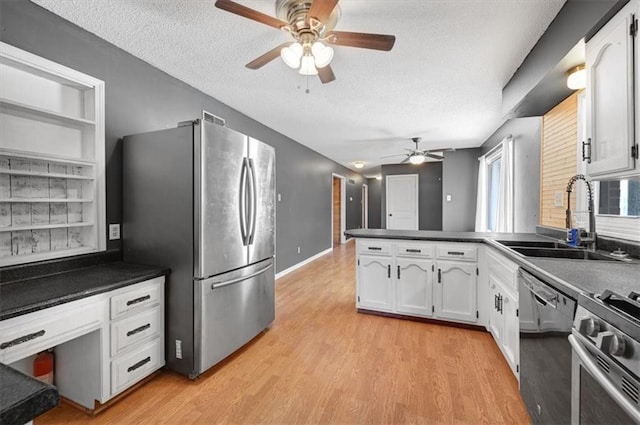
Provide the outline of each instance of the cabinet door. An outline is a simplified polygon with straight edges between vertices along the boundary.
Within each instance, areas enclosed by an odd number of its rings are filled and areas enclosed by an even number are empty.
[[[630,8],[625,8],[606,25],[587,43],[585,53],[587,72],[586,96],[587,100],[587,137],[591,139],[591,163],[587,163],[587,171],[590,176],[600,176],[613,175],[635,169],[635,160],[631,154],[631,149],[634,144],[634,99],[633,94],[634,82],[633,37],[630,33],[630,27],[634,17]]]
[[[489,274],[489,286],[492,303],[490,306],[489,325],[489,329],[497,344],[501,345],[502,335],[503,337],[504,321],[503,316],[500,314],[499,307],[500,288],[495,275]]]
[[[358,272],[358,307],[363,308],[380,311],[393,311],[393,297],[391,273],[391,263],[390,258],[363,255],[359,257]]]
[[[435,290],[435,313],[438,318],[475,323],[477,320],[477,285],[476,264],[455,262],[440,261],[438,263],[438,275]]]
[[[517,297],[509,291],[502,290],[501,316],[502,315],[504,324],[501,344],[503,353],[515,375],[518,376],[519,350],[519,319],[517,315],[518,304]]]
[[[432,260],[413,259],[397,258],[395,266],[396,288],[396,301],[397,299],[396,312],[422,316],[432,316],[433,299],[432,294],[432,286],[433,264]]]

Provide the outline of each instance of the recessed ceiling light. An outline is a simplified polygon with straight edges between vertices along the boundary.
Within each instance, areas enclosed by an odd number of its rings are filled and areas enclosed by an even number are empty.
[[[355,161],[354,163],[354,167],[358,169],[360,169],[364,167],[364,162],[362,161]]]

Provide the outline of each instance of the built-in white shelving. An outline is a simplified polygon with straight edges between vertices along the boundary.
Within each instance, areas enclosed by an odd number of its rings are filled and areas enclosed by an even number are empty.
[[[0,42],[0,155],[0,266],[17,264],[102,250],[106,247],[104,159],[104,82],[6,44]]]

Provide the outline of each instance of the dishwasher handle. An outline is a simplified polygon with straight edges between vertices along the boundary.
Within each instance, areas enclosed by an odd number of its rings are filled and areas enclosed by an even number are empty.
[[[519,278],[527,289],[532,292],[537,302],[544,306],[549,306],[556,309],[559,298],[558,293],[549,288],[546,284],[527,273],[520,270],[519,273]]]

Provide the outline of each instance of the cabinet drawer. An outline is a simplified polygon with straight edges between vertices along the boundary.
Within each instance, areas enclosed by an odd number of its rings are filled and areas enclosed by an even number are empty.
[[[439,245],[436,249],[436,254],[438,258],[443,259],[454,259],[466,261],[476,261],[477,257],[477,247],[468,245]]]
[[[141,311],[149,307],[158,303],[162,294],[161,287],[164,277],[160,277],[135,285],[135,288],[111,297],[110,305],[111,319],[115,319],[137,311]]]
[[[0,323],[0,362],[9,363],[70,340],[100,327],[106,317],[106,298],[98,301],[90,301],[82,300],[50,308],[4,321]]]
[[[406,257],[433,258],[433,246],[425,244],[399,243],[395,245],[396,249],[396,255]]]
[[[163,357],[163,348],[160,343],[161,339],[157,338],[140,348],[117,359],[112,361],[111,366],[111,391],[113,395],[125,389],[148,375],[152,372],[159,368],[164,364]]]
[[[358,252],[361,254],[392,255],[391,245],[392,244],[386,241],[368,240],[363,240],[361,239],[357,241],[358,245]]]
[[[160,308],[156,307],[148,311],[143,312],[134,316],[119,320],[111,324],[111,356],[115,356],[140,341],[158,335],[161,328],[161,313]]]

